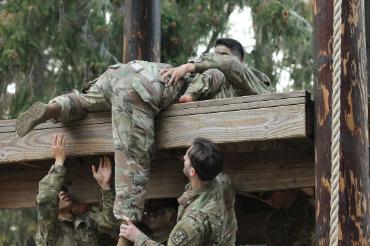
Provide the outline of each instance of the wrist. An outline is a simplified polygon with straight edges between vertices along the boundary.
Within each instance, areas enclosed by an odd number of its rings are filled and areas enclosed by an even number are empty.
[[[187,63],[187,70],[190,74],[191,73],[195,71],[195,64],[193,63]]]
[[[106,184],[99,184],[100,188],[103,190],[111,190],[110,184],[108,183]]]
[[[55,165],[63,166],[64,164],[65,158],[55,158]]]

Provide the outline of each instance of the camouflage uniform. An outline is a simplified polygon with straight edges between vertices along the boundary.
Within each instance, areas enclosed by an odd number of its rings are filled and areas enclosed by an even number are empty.
[[[184,95],[190,95],[194,101],[200,100],[224,98],[228,98],[248,95],[265,94],[273,92],[269,78],[264,74],[257,70],[244,64],[238,60],[238,58],[232,55],[223,55],[212,53],[207,53],[198,58],[190,60],[188,61],[195,64],[195,74],[188,87]]]
[[[116,199],[114,205],[114,215],[119,219],[126,216],[137,222],[141,220],[143,212],[145,196],[147,190],[150,168],[150,163],[155,150],[154,135],[154,118],[160,110],[177,101],[186,81],[182,79],[173,85],[169,85],[160,79],[160,70],[172,66],[166,64],[138,61],[125,64],[117,64],[112,66],[97,79],[89,83],[89,87],[81,93],[76,90],[72,93],[55,98],[50,102],[58,102],[61,106],[61,113],[57,121],[64,122],[85,117],[88,112],[112,110],[112,125],[115,154],[115,179]]]
[[[74,220],[58,219],[59,201],[59,193],[61,189],[66,171],[65,166],[52,166],[48,174],[39,182],[39,192],[36,199],[38,216],[38,229],[36,237],[36,245],[51,245],[60,246],[69,245],[67,246],[82,245],[91,246],[98,245],[98,232],[107,233],[111,234],[113,236],[117,236],[118,234],[119,223],[115,223],[115,219],[112,213],[112,209],[114,200],[114,195],[112,191],[101,191],[102,195],[103,205],[102,211],[90,212],[83,216],[77,216]]]
[[[234,209],[235,195],[230,179],[225,174],[219,174],[215,179],[211,181],[203,188],[196,190],[192,190],[190,184],[186,185],[186,190],[178,200],[180,205],[178,215],[178,222],[170,234],[167,245],[235,245],[237,225]],[[142,233],[134,244],[140,246],[147,246],[164,245],[153,241],[148,237]]]
[[[284,209],[280,209],[276,211],[268,218],[266,226],[266,241],[267,245],[276,246],[308,246],[313,245],[314,235],[314,228],[315,224],[314,217],[314,208],[311,202],[303,192],[299,192],[296,201],[288,208]]]

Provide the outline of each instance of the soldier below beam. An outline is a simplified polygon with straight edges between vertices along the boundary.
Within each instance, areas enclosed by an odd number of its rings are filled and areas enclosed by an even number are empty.
[[[298,189],[292,189],[288,190],[281,190],[266,192],[261,197],[271,206],[276,209],[268,218],[266,223],[265,236],[267,245],[272,246],[309,246],[313,245],[314,239],[314,230],[315,224],[314,207],[305,192]]]
[[[166,244],[171,231],[176,224],[177,217],[178,203],[175,198],[163,198],[159,199],[148,199],[145,203],[144,213],[141,226],[137,226],[151,238],[157,242],[164,244]]]
[[[184,157],[184,165],[183,172],[188,178],[190,182],[186,187],[186,190],[178,200],[180,205],[178,213],[178,220],[168,239],[167,245],[235,245],[237,225],[234,208],[235,194],[230,180],[226,175],[221,173],[223,166],[223,156],[216,145],[207,139],[197,138],[187,151]],[[148,237],[142,232],[127,218],[127,225],[122,224],[120,230],[120,236],[125,237],[139,246],[164,245]]]
[[[53,245],[57,246],[66,245],[83,245],[90,246],[99,245],[98,240],[98,234],[105,233],[110,235],[116,239],[119,227],[119,223],[114,217],[112,211],[114,196],[110,186],[110,181],[112,173],[112,166],[109,158],[105,157],[101,158],[98,170],[93,165],[92,170],[93,175],[101,189],[102,199],[102,209],[95,212],[89,212],[85,214],[75,215],[72,211],[74,203],[66,188],[63,188],[63,183],[66,172],[66,168],[64,162],[66,158],[65,147],[66,138],[61,134],[55,135],[52,147],[52,152],[55,159],[55,163],[51,168],[48,174],[40,181],[38,194],[36,198],[38,218],[38,229],[36,237],[36,245]]]

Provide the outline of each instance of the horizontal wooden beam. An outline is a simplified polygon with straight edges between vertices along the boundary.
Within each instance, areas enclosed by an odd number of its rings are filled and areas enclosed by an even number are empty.
[[[245,153],[225,153],[225,164],[224,171],[231,177],[238,192],[244,193],[254,191],[278,189],[284,189],[300,187],[310,187],[314,186],[314,174],[313,147],[297,148],[287,146],[285,149],[278,149]],[[48,171],[52,161],[41,161],[35,162],[0,165],[0,208],[31,207],[35,205],[35,198],[39,181]],[[153,160],[151,171],[150,188],[148,198],[177,197],[183,192],[186,180],[182,173],[183,165],[182,161],[180,160],[183,153],[178,152],[170,159],[165,158]],[[80,201],[91,202],[97,202],[99,199],[99,194],[97,186],[91,174],[91,170],[90,165],[98,162],[97,158],[90,157],[88,158],[76,158],[68,159],[66,164],[67,168],[67,176],[65,182],[74,198]]]
[[[189,146],[195,137],[207,137],[220,144],[228,144],[246,142],[262,142],[298,140],[305,140],[312,137],[312,109],[308,94],[304,92],[296,92],[265,95],[248,96],[244,97],[218,100],[212,100],[183,104],[177,104],[170,107],[158,116],[156,120],[156,142],[159,150],[177,149]],[[113,148],[112,141],[111,118],[109,113],[95,113],[80,121],[75,121],[65,125],[45,123],[39,126],[23,138],[17,137],[14,128],[15,120],[0,121],[0,164],[51,159],[50,146],[50,138],[57,132],[63,132],[67,137],[67,151],[73,157],[99,155],[112,152]]]

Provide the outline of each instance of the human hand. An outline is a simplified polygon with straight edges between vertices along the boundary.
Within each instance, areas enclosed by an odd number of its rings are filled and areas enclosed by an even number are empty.
[[[99,185],[103,190],[110,190],[110,181],[112,173],[112,165],[110,160],[109,157],[105,156],[101,158],[100,157],[100,161],[98,170],[96,170],[96,168],[93,164],[92,167],[92,173],[94,177]]]
[[[138,238],[141,233],[142,233],[132,222],[129,218],[125,217],[124,220],[125,220],[127,224],[122,223],[120,227],[120,231],[119,236],[122,237],[123,237],[133,242],[135,242]]]
[[[192,63],[187,63],[175,68],[166,68],[161,70],[160,74],[162,78],[163,79],[164,79],[169,76],[170,76],[170,80],[167,82],[170,84],[176,83],[177,81],[183,77],[186,73],[190,73],[194,71],[195,69],[195,65]]]
[[[53,156],[55,159],[55,165],[63,166],[66,158],[66,154],[65,147],[66,139],[64,135],[65,134],[59,133],[54,136],[54,140],[53,144],[51,148]]]

